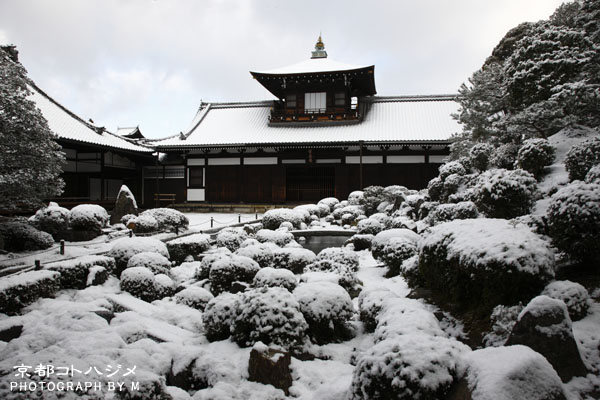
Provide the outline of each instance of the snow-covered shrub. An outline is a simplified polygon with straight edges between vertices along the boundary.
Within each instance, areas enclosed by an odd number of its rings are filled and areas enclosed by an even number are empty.
[[[417,300],[405,298],[391,297],[382,302],[380,311],[376,318],[377,324],[374,332],[373,339],[376,343],[391,338],[396,335],[417,334],[427,336],[434,336],[447,337],[446,333],[442,330],[438,321],[434,314],[425,308],[423,304]]]
[[[242,244],[242,247],[236,250],[235,254],[247,257],[252,259],[258,263],[261,268],[269,267],[273,265],[274,252],[273,245],[269,243],[260,243],[256,240],[256,244],[244,245],[247,241]]]
[[[514,346],[492,347],[473,351],[464,355],[464,363],[468,366],[464,378],[466,382],[465,387],[468,387],[473,399],[487,399],[502,400],[525,399],[532,400],[565,399],[563,385],[559,376],[547,359],[537,352],[526,346],[516,345]]]
[[[262,222],[265,229],[275,230],[280,227],[281,223],[286,221],[291,223],[298,230],[303,219],[303,214],[296,210],[289,209],[285,208],[278,208],[280,209],[267,210],[263,216]]]
[[[313,204],[303,204],[305,205],[300,205],[295,207],[294,210],[305,212],[308,212],[311,217],[314,216],[319,217],[321,213],[321,210],[317,205]]]
[[[340,202],[337,198],[333,197],[329,197],[327,198],[321,199],[317,204],[317,206],[324,205],[328,207],[328,210],[326,214],[328,214],[332,212],[335,206],[336,205]]]
[[[530,173],[520,169],[513,170],[495,169],[486,171],[479,176],[473,188],[473,200],[476,204],[479,210],[485,213],[488,217],[497,218],[513,218],[521,215],[528,214],[531,210],[535,201],[537,193],[537,181]]]
[[[253,283],[254,287],[282,287],[291,292],[296,288],[298,281],[296,277],[292,271],[285,269],[278,269],[267,267],[258,271],[254,278]]]
[[[600,137],[594,137],[573,146],[566,155],[565,160],[565,166],[569,174],[570,180],[584,180],[589,170],[594,166],[600,164]]]
[[[202,318],[203,323],[208,341],[214,341],[227,339],[230,335],[230,331],[233,324],[238,306],[239,294],[234,294],[225,292],[211,299],[206,305]]]
[[[60,273],[55,271],[42,270],[40,271],[31,271],[5,277],[0,280],[0,313],[5,313],[11,315],[18,313],[20,309],[34,302],[41,297],[52,297],[60,288]]]
[[[428,183],[427,188],[431,201],[444,201],[444,184],[443,180],[439,177],[433,177]]]
[[[499,305],[494,308],[490,316],[490,320],[492,324],[492,330],[484,336],[483,341],[482,341],[486,347],[493,346],[495,347],[504,345],[510,334],[514,325],[518,319],[518,317],[524,307],[520,302],[519,304],[512,306]]]
[[[600,164],[594,166],[590,169],[586,175],[585,180],[586,183],[593,183],[600,184]]]
[[[292,233],[285,231],[278,231],[266,229],[262,229],[257,232],[255,237],[259,242],[263,243],[270,242],[282,247],[294,240],[294,236]]]
[[[55,203],[50,203],[49,207],[44,207],[38,210],[30,220],[39,230],[46,232],[52,235],[55,240],[65,239],[69,226],[70,211],[68,209],[59,206]]]
[[[320,276],[325,277],[324,275],[328,275],[325,280],[334,281],[346,290],[352,298],[357,297],[362,289],[362,283],[358,278],[356,273],[348,264],[344,264],[327,259],[317,260],[306,266],[303,278],[308,274],[315,273],[325,273]]]
[[[311,250],[302,248],[283,248],[273,250],[273,267],[276,268],[286,269],[296,274],[302,273],[307,265],[315,260],[316,256]]]
[[[384,288],[377,288],[369,290],[363,290],[358,297],[359,318],[363,322],[365,330],[368,332],[373,332],[377,325],[377,318],[385,300],[396,296],[388,289]]]
[[[236,251],[240,246],[242,242],[247,239],[248,235],[242,228],[224,228],[217,234],[216,239],[216,245],[219,247],[226,247],[232,252]]]
[[[382,252],[385,246],[391,238],[397,237],[401,237],[412,241],[417,244],[420,239],[420,236],[411,230],[407,229],[391,229],[380,232],[373,238],[371,250],[374,258],[380,261],[383,254]]]
[[[359,234],[370,234],[375,235],[383,230],[384,226],[376,219],[370,218],[362,220],[358,223],[357,228]]]
[[[542,294],[562,301],[566,304],[571,320],[576,321],[586,317],[591,301],[588,291],[581,284],[567,280],[565,281],[556,281],[552,282],[543,290]]]
[[[224,257],[229,258],[232,253],[228,249],[224,248],[219,248],[213,251],[203,257],[197,270],[194,278],[201,280],[209,278],[210,271],[212,267],[213,263]]]
[[[309,326],[308,333],[315,343],[320,344],[343,341],[352,337],[352,330],[349,324],[352,319],[354,312],[351,298],[345,290],[337,284],[329,282],[320,282],[303,283],[294,290],[293,294],[300,306],[300,310]]]
[[[24,222],[14,221],[12,222],[0,223],[0,236],[3,240],[4,245],[3,249],[10,252],[16,252],[38,250],[46,249],[50,247],[55,243],[52,237],[49,233],[43,232]]]
[[[207,251],[210,247],[210,236],[208,235],[199,233],[172,240],[166,243],[167,248],[172,260],[178,263],[183,262],[188,256],[192,256],[195,258],[201,253]]]
[[[470,219],[479,217],[477,207],[472,201],[465,201],[465,202],[441,204],[432,211],[429,217],[432,224],[450,221],[457,219]]]
[[[537,139],[529,139],[525,141],[519,150],[517,155],[516,166],[533,174],[536,178],[540,178],[546,166],[551,165],[555,157],[555,149],[547,139],[535,138]]]
[[[105,267],[105,270],[110,272],[115,270],[115,262],[113,258],[99,255],[88,255],[69,260],[59,261],[45,265],[44,268],[50,270],[59,272],[61,276],[60,281],[61,288],[66,289],[84,289],[88,284],[88,276],[92,267],[97,266]]]
[[[143,212],[139,215],[147,215],[151,216],[155,218],[157,222],[159,230],[178,230],[185,229],[189,226],[189,221],[187,217],[181,212],[173,209],[167,208],[153,208],[155,209],[150,209]]]
[[[347,200],[349,206],[350,205],[359,205],[364,197],[364,192],[359,190],[350,193]]]
[[[130,258],[136,254],[146,252],[154,252],[168,258],[169,254],[166,245],[160,240],[148,237],[136,237],[132,238],[123,238],[115,241],[112,247],[106,255],[115,259],[117,276],[124,269],[126,268]]]
[[[477,143],[470,149],[469,154],[469,159],[472,167],[478,170],[483,171],[488,168],[489,160],[494,149],[492,145],[488,143]]]
[[[191,286],[175,294],[175,300],[177,304],[182,304],[195,309],[202,311],[204,311],[207,305],[214,297],[209,291],[203,288],[195,286]]]
[[[518,146],[512,143],[506,143],[508,144],[503,144],[495,148],[492,153],[489,160],[489,166],[492,168],[513,169],[517,156],[519,150]]]
[[[135,267],[131,268],[128,268],[122,272],[120,279],[120,284],[121,290],[125,291],[136,297],[148,302],[155,301],[157,297],[154,274],[148,268],[142,267]]]
[[[129,258],[127,265],[127,268],[140,267],[144,267],[150,270],[155,274],[168,274],[171,267],[171,263],[166,257],[161,254],[154,252],[141,252],[143,253],[138,253]]]
[[[125,214],[125,215],[121,217],[120,221],[123,225],[127,226],[129,222],[130,221],[138,216],[134,214]]]
[[[600,184],[578,182],[574,182],[562,188],[552,196],[547,211],[547,218],[548,232],[557,248],[565,252],[575,259],[584,261],[593,262],[600,260],[600,219]]]
[[[175,284],[171,278],[165,274],[159,274],[155,276],[155,284],[156,298],[161,299],[165,297],[172,297],[175,291]]]
[[[363,206],[365,211],[366,215],[371,215],[377,212],[378,207],[385,199],[383,194],[384,188],[381,186],[367,186],[363,191],[363,197],[359,200],[359,204]]]
[[[449,176],[455,174],[461,176],[466,174],[467,172],[465,168],[462,164],[457,161],[451,161],[444,164],[439,167],[439,178],[443,181]]]
[[[469,348],[453,339],[415,334],[396,335],[378,343],[363,354],[360,358],[354,371],[349,398],[353,400],[364,399],[395,399],[402,400],[425,399],[444,399],[458,375],[461,367],[459,361],[462,355],[468,353]]]
[[[125,224],[128,229],[130,229],[136,233],[152,233],[160,231],[159,230],[158,220],[151,215],[147,214],[142,214],[144,215],[133,216],[127,220]]]
[[[100,233],[102,228],[106,227],[110,219],[108,212],[102,206],[91,204],[83,204],[74,207],[71,209],[69,218],[71,229],[78,230],[87,231]]]
[[[385,202],[392,205],[399,204],[404,201],[406,192],[407,193],[408,189],[404,186],[396,185],[392,185],[384,188],[382,195]]]
[[[245,291],[241,294],[237,303],[236,313],[231,330],[233,340],[242,347],[251,346],[260,341],[266,344],[273,344],[292,349],[303,344],[308,325],[300,310],[300,306],[292,294],[284,288],[274,287],[263,287]]]
[[[235,255],[227,255],[217,259],[211,263],[209,275],[209,279],[211,286],[211,290],[213,294],[217,295],[225,291],[230,291],[234,290],[233,284],[237,282],[250,284],[252,282],[256,273],[260,270],[260,266],[253,260],[247,257]]]
[[[351,251],[345,248],[339,247],[331,247],[323,249],[319,252],[316,258],[317,261],[327,260],[345,265],[350,271],[354,272],[358,272],[359,263],[359,259],[358,255]]]
[[[371,248],[372,242],[374,238],[374,235],[370,234],[358,234],[354,235],[349,239],[347,243],[352,243],[355,251],[359,251]]]
[[[173,280],[179,284],[190,280],[195,279],[196,274],[202,262],[196,261],[182,262],[179,266],[171,267],[170,274]]]
[[[283,221],[280,226],[277,230],[280,231],[280,230],[289,231],[293,230],[293,226],[290,222],[286,221]]]
[[[324,203],[318,203],[317,206],[319,210],[319,217],[324,217],[330,214],[331,212],[331,208],[328,204]]]
[[[388,269],[387,277],[396,276],[400,273],[400,269],[403,262],[417,253],[417,244],[413,240],[402,237],[391,237],[382,249],[380,259],[387,265]]]
[[[457,220],[441,224],[430,228],[430,232],[419,244],[419,273],[426,287],[436,291],[441,298],[467,308],[471,307],[483,311],[490,310],[498,304],[509,305],[528,300],[539,292],[554,275],[554,256],[549,244],[522,224],[512,224],[505,219],[482,219]]]
[[[336,220],[340,220],[346,214],[350,214],[355,221],[358,217],[365,215],[364,209],[361,206],[357,205],[350,205],[344,207],[338,208],[333,211],[332,215]]]

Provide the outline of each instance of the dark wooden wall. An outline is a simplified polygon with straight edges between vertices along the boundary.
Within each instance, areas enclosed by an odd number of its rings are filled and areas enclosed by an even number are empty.
[[[290,202],[317,201],[323,197],[334,196],[344,200],[353,190],[360,190],[360,166],[355,164],[315,165],[306,164],[304,165],[279,165],[257,166],[244,165],[228,166],[210,166],[205,169],[206,189],[206,201],[211,202],[279,203]],[[381,165],[365,164],[363,168],[363,188],[372,185],[388,186],[393,185],[402,185],[412,189],[425,188],[430,179],[437,176],[439,164],[385,164]],[[161,193],[168,193],[163,187],[161,182]]]

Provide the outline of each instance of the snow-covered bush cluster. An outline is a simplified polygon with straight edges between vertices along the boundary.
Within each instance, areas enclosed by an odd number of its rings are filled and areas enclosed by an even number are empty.
[[[168,274],[171,267],[171,263],[168,258],[161,254],[156,252],[150,251],[138,253],[130,257],[127,263],[127,268],[142,267],[149,269],[154,275],[161,274]]]
[[[434,290],[447,301],[454,302],[464,307],[473,307],[488,311],[499,304],[508,305],[527,300],[537,294],[554,275],[554,255],[548,243],[532,232],[527,226],[520,224],[513,225],[508,220],[480,218],[482,219],[456,220],[432,227],[430,232],[419,244],[419,273],[426,286]]]
[[[565,160],[565,165],[571,181],[576,180],[584,180],[591,168],[599,164],[600,164],[600,137],[594,137],[579,144],[573,146],[566,155]]]
[[[151,302],[157,298],[155,286],[155,278],[153,272],[147,268],[143,267],[133,267],[127,269],[121,273],[120,282],[120,286],[122,290],[127,292],[134,296],[146,301]]]
[[[97,255],[88,255],[70,260],[60,261],[48,264],[44,268],[50,270],[60,272],[60,282],[61,288],[68,289],[83,289],[91,284],[102,284],[107,278],[109,273],[113,272],[116,268],[114,259],[110,257]],[[92,280],[89,279],[91,273],[93,275]]]
[[[555,299],[563,301],[566,304],[571,320],[576,321],[584,318],[587,314],[591,301],[588,291],[580,283],[568,281],[556,281],[552,282],[543,290],[542,294]]]
[[[41,271],[30,271],[19,275],[15,275],[5,278],[0,281],[0,312],[12,315],[17,313],[22,308],[32,303],[42,297],[51,297],[60,289],[60,273],[55,271],[43,270]]]
[[[299,303],[288,290],[278,287],[263,287],[247,290],[240,294],[238,305],[231,329],[232,339],[242,347],[251,346],[258,342],[277,344],[286,348],[294,348],[301,347],[305,342],[308,325],[300,309]]]
[[[495,218],[511,218],[530,213],[536,199],[537,191],[537,183],[535,177],[530,173],[520,169],[512,170],[495,169],[486,171],[479,176],[473,186],[473,193],[472,198],[479,210],[485,213],[488,217]]]
[[[46,207],[40,208],[30,220],[37,228],[52,235],[55,240],[65,239],[68,235],[70,212],[69,210],[55,203],[51,203]]]
[[[311,250],[300,248],[278,248],[273,250],[273,267],[285,269],[289,270],[295,274],[299,274],[303,272],[306,267],[315,260],[316,256]]]
[[[110,219],[107,211],[102,207],[98,205],[88,204],[84,204],[73,207],[70,212],[70,217],[69,219],[71,227],[76,230],[96,232],[100,232],[102,228],[106,227]]]
[[[208,235],[199,233],[172,240],[166,243],[167,248],[172,260],[176,262],[180,263],[190,256],[195,259],[202,253],[210,249],[210,236]]]
[[[592,262],[600,261],[600,248],[598,244],[600,240],[600,184],[576,181],[562,188],[551,197],[546,216],[548,228],[548,233],[551,237],[555,246],[577,260]]]
[[[205,308],[202,318],[203,323],[208,340],[214,341],[227,339],[230,335],[231,328],[238,308],[239,294],[235,294],[224,292],[208,301]]]
[[[241,228],[225,228],[220,230],[216,238],[216,245],[219,247],[224,247],[228,249],[232,252],[236,251],[247,238],[248,236],[246,232]]]
[[[273,230],[278,229],[283,222],[290,222],[295,229],[299,229],[301,224],[303,221],[303,215],[300,211],[283,208],[279,209],[268,210],[263,216],[262,222],[265,229]]]
[[[161,241],[157,239],[149,237],[136,237],[132,238],[125,238],[117,240],[106,255],[115,259],[117,276],[127,267],[130,258],[137,254],[146,252],[157,253],[169,259],[169,253],[165,244]]]
[[[54,243],[53,237],[48,233],[38,230],[32,226],[24,222],[15,221],[0,223],[0,238],[2,238],[3,246],[4,250],[15,252],[38,250],[42,250],[51,247]]]
[[[260,266],[256,262],[250,258],[229,253],[224,253],[213,256],[207,263],[206,268],[208,268],[208,278],[210,283],[212,294],[217,295],[225,291],[234,292],[242,290],[253,281],[255,275],[260,270]]]
[[[190,286],[176,293],[175,300],[178,304],[182,304],[201,311],[204,311],[207,305],[214,297],[209,291],[203,288],[195,286]]]
[[[286,289],[292,293],[298,284],[298,280],[292,271],[285,269],[277,269],[270,267],[266,267],[259,270],[256,274],[253,281],[253,286],[258,287],[281,287]]]
[[[292,233],[291,233],[286,230],[277,230],[261,229],[256,233],[255,238],[258,242],[263,243],[267,243],[269,242],[281,247],[286,245],[294,241],[294,237]]]
[[[547,139],[527,139],[523,144],[518,151],[516,163],[516,167],[529,172],[539,179],[544,171],[545,167],[553,163],[555,156],[555,149]]]
[[[146,233],[167,230],[179,230],[186,229],[190,223],[188,219],[182,212],[169,208],[156,208],[146,210],[136,217],[128,220],[126,224],[127,227],[137,233]]]
[[[313,282],[303,283],[294,290],[293,295],[297,300],[301,311],[308,324],[308,331],[309,335],[314,342],[318,344],[323,344],[333,342],[340,342],[348,339],[352,337],[352,330],[350,323],[354,315],[354,311],[351,299],[348,293],[339,285],[331,282],[321,281]]]

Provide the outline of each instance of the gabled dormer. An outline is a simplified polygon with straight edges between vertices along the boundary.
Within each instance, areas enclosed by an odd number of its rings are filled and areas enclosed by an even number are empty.
[[[270,125],[278,125],[284,123],[303,123],[307,124],[318,123],[340,123],[359,122],[362,117],[360,110],[361,98],[376,94],[374,78],[374,66],[359,66],[342,63],[328,57],[322,39],[320,35],[310,59],[290,66],[262,72],[251,72],[252,76],[268,90],[279,99],[274,102],[269,119]]]

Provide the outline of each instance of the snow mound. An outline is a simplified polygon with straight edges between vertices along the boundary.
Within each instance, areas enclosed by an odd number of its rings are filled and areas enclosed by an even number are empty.
[[[176,303],[185,305],[192,308],[202,311],[204,311],[206,307],[210,300],[212,300],[214,296],[207,290],[203,288],[195,286],[191,286],[179,292],[175,295],[175,299]]]
[[[517,345],[502,347],[493,347],[476,350],[463,356],[467,366],[466,380],[471,391],[473,400],[506,400],[523,399],[534,400],[561,399],[565,398],[561,381],[555,370],[543,356],[526,346]]]
[[[276,269],[269,266],[258,271],[254,278],[253,285],[256,287],[261,287],[265,286],[270,287],[283,287],[291,292],[296,288],[298,281],[296,277],[292,271],[285,269]]]

